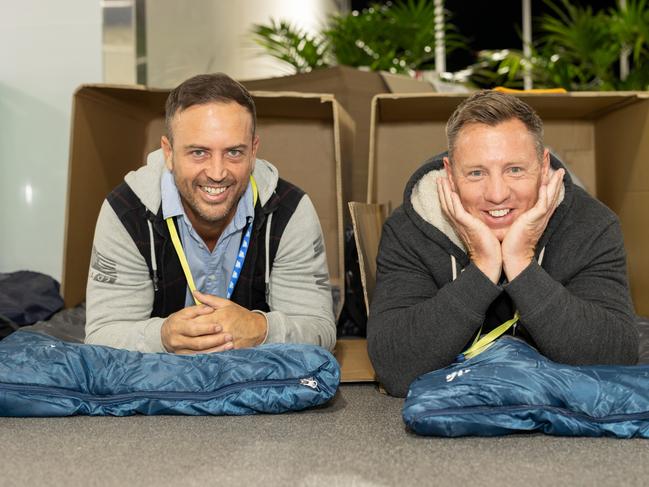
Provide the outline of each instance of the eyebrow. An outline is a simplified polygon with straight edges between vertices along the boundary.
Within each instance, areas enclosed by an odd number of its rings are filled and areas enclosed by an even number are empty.
[[[248,147],[248,145],[244,143],[239,144],[234,146],[228,147],[225,148],[226,151],[237,150],[247,149]]]
[[[183,146],[183,150],[185,151],[190,150],[197,150],[195,149],[209,151],[209,148],[204,146],[192,144],[187,145]]]

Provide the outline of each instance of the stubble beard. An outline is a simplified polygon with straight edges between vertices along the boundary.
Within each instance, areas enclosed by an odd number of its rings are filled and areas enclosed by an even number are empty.
[[[200,200],[197,194],[201,189],[196,185],[190,183],[189,187],[181,187],[177,185],[183,205],[187,212],[187,206],[195,216],[205,223],[212,224],[222,223],[230,214],[240,199],[243,193],[242,191],[233,198],[227,200],[221,204],[215,205],[218,209],[218,213],[205,211],[213,205]]]

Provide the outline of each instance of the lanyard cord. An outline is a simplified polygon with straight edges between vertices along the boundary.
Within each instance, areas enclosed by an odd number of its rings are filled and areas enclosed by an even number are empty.
[[[479,354],[485,350],[498,338],[502,335],[510,328],[516,325],[520,317],[518,310],[516,310],[513,318],[503,323],[485,335],[481,337],[482,329],[482,325],[472,344],[467,350],[456,357],[456,360],[460,362],[473,357]],[[545,247],[543,247],[538,258],[538,264],[541,265],[543,261],[545,251]],[[452,254],[451,256],[454,266],[455,264],[455,260]],[[454,270],[453,277],[455,280],[456,274],[455,267]]]
[[[196,305],[202,304],[192,295],[196,288],[191,271],[174,223],[174,217],[170,217],[165,219],[169,230],[173,245],[179,258],[184,273],[193,298]],[[252,218],[247,224],[247,229],[241,244],[227,290],[226,298],[230,299],[235,286],[238,280],[247,252],[251,235],[252,227]],[[255,207],[258,199],[258,189],[255,180],[251,174],[250,181],[253,192],[253,208]]]
[[[464,352],[458,356],[458,360],[461,361],[472,358],[485,350],[498,338],[506,332],[510,328],[517,323],[520,317],[518,311],[516,311],[513,318],[503,323],[486,334],[480,337],[480,331],[478,334],[472,345]]]

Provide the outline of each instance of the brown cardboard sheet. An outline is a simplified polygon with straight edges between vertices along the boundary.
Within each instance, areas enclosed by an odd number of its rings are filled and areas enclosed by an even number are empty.
[[[625,92],[582,92],[561,94],[523,94],[518,96],[534,107],[544,121],[546,145],[563,160],[591,194],[595,195],[620,216],[628,255],[630,283],[636,310],[639,314],[649,315],[649,262],[646,251],[649,238],[647,214],[649,206],[649,95],[645,93]],[[458,104],[466,98],[465,94],[440,94],[377,95],[373,100],[369,156],[368,203],[379,203],[385,205],[389,213],[402,203],[404,187],[412,173],[428,158],[446,149],[445,122]]]
[[[385,219],[385,214],[383,206],[356,202],[348,202],[349,205],[357,248],[366,309],[369,313],[369,304],[372,298],[376,280],[376,258],[382,226]],[[335,355],[341,365],[342,373],[341,382],[371,382],[376,381],[376,376],[367,351],[367,342],[365,338],[342,338],[337,341]]]
[[[364,338],[343,338],[337,340],[336,346],[334,354],[341,368],[341,382],[349,383],[350,382],[372,382],[376,381],[376,376],[368,355],[367,348],[367,340]]]
[[[373,96],[379,93],[400,92],[417,93],[434,91],[430,84],[404,76],[365,71],[344,66],[313,70],[309,73],[265,79],[241,81],[250,90],[293,91],[312,93],[331,93],[355,122],[355,142],[351,146],[343,145],[343,150],[351,149],[352,157],[345,180],[349,181],[343,195],[343,201],[366,201],[368,148],[370,128],[370,111]]]
[[[641,93],[639,102],[610,113],[600,118],[596,124],[596,144],[598,183],[597,191],[600,198],[619,215],[626,246],[631,293],[637,313],[644,316],[649,316],[649,132],[649,96]]]
[[[164,133],[164,103],[170,90],[163,90],[105,85],[91,85],[79,87],[74,98],[68,185],[68,199],[64,250],[63,295],[67,306],[73,306],[84,300],[87,275],[95,223],[102,202],[107,194],[120,182],[128,171],[137,169],[145,162],[146,154],[159,147],[160,136]],[[272,93],[252,93],[257,105],[258,127],[261,143],[258,156],[267,159],[277,166],[281,176],[305,190],[312,198],[323,227],[332,281],[343,292],[343,242],[342,173],[349,153],[342,149],[341,139],[353,140],[353,122],[331,95],[315,95]]]
[[[385,210],[382,205],[362,203],[360,202],[348,202],[349,207],[352,219],[354,234],[358,255],[361,278],[366,308],[369,313],[369,306],[372,301],[376,282],[376,260],[382,228],[385,220]]]

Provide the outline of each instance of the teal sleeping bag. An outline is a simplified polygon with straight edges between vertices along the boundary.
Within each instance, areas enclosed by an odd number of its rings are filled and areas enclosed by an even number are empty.
[[[411,384],[403,409],[403,418],[409,429],[420,435],[449,437],[466,436],[491,436],[530,431],[562,436],[610,436],[624,438],[638,437],[649,438],[649,365],[625,366],[569,366],[550,361],[529,345],[518,339],[507,336],[498,340],[483,352],[472,358],[420,376]]]
[[[109,347],[65,342],[39,333],[19,331],[0,341],[0,416],[131,415],[135,414],[234,415],[296,411],[324,404],[335,395],[340,379],[339,364],[326,349],[312,345],[274,344],[220,353],[187,356],[181,355],[132,352]]]

